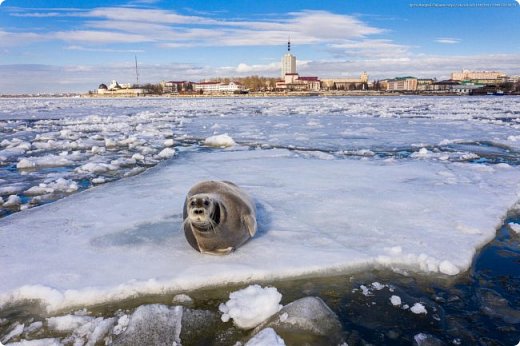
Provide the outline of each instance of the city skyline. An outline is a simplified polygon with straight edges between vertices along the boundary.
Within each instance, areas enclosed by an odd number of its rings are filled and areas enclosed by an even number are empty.
[[[512,75],[520,75],[520,23],[520,5],[515,1],[402,1],[352,0],[315,2],[306,0],[293,3],[240,1],[157,1],[153,0],[115,1],[52,1],[38,2],[22,0],[0,0],[0,93],[81,92],[95,88],[100,83],[115,79],[122,82],[135,82],[135,55],[139,61],[140,81],[144,83],[175,79],[198,80],[217,77],[238,77],[252,75],[275,77],[280,76],[280,59],[287,50],[287,38],[291,38],[292,52],[297,58],[297,69],[301,74],[328,77],[356,76],[367,70],[371,80],[406,75],[425,77],[449,78],[450,73],[464,69],[479,70],[496,70]]]

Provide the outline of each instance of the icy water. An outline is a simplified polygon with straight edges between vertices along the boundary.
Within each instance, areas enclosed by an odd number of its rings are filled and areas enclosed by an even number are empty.
[[[0,217],[24,218],[20,211],[47,204],[78,192],[137,175],[163,161],[180,162],[185,158],[232,150],[240,152],[284,150],[303,160],[391,162],[442,165],[446,167],[474,167],[476,172],[491,170],[517,170],[520,157],[520,105],[518,98],[433,98],[413,97],[375,98],[231,99],[173,100],[167,99],[107,100],[69,99],[1,99],[0,105]],[[344,275],[333,271],[298,279],[283,279],[253,282],[276,287],[282,294],[282,305],[306,296],[320,296],[341,320],[344,340],[350,345],[408,344],[515,345],[520,341],[520,237],[518,233],[520,218],[518,208],[503,210],[504,221],[494,240],[478,251],[469,270],[455,276],[427,273],[395,267],[391,269],[360,268]],[[81,344],[93,335],[81,330],[81,323],[69,331],[55,331],[49,325],[49,315],[36,304],[18,302],[0,309],[0,342],[50,338],[47,343]],[[180,335],[183,344],[232,344],[247,339],[249,333],[220,322],[219,304],[226,301],[230,292],[248,285],[241,284],[225,285],[217,288],[196,289],[186,292],[193,300],[188,307],[206,316],[204,333],[190,331],[189,322]],[[173,306],[172,299],[176,291],[159,294],[146,294],[88,307],[84,312],[78,307],[52,312],[50,316],[70,314],[101,318],[107,326],[97,342],[116,339],[116,320],[144,304],[159,303]],[[238,144],[230,149],[211,148],[203,144],[206,137],[227,134]],[[462,178],[441,171],[447,185]],[[427,313],[413,313],[410,309],[416,302],[424,306]],[[303,341],[285,336],[286,345],[298,345]],[[402,302],[398,307],[390,303],[391,296],[399,296]],[[265,224],[269,216],[269,208],[259,214]],[[326,339],[314,339],[310,344],[327,344]],[[135,238],[126,245],[138,244],[142,239]],[[401,248],[393,246],[390,251],[401,252]],[[424,190],[417,185],[417,194]]]

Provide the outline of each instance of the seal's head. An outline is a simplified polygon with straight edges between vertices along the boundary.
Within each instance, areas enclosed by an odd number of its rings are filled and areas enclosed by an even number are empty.
[[[190,197],[187,202],[187,208],[188,216],[187,218],[191,224],[202,230],[207,229],[213,228],[218,221],[214,219],[218,218],[218,202],[216,201],[207,194],[197,194]]]

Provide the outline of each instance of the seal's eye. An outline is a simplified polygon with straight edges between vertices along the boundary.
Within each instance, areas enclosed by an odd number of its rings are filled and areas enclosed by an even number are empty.
[[[204,200],[204,206],[209,206],[209,201],[208,200]]]
[[[196,205],[195,201],[192,200],[190,204],[190,206],[194,207]]]

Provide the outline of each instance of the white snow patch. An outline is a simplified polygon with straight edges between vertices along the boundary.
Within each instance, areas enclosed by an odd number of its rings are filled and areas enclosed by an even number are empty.
[[[245,344],[245,346],[285,346],[284,340],[271,328],[265,328],[258,333]]]
[[[242,329],[252,329],[279,311],[283,307],[279,303],[282,297],[275,287],[267,287],[263,288],[258,285],[252,285],[246,288],[230,293],[229,299],[226,303],[220,304],[219,309],[223,314],[221,318],[223,322],[227,322],[231,318],[234,322],[236,326]]]
[[[232,137],[231,137],[227,134],[221,134],[223,135],[219,135],[211,136],[205,139],[204,143],[206,146],[221,147],[230,147],[236,145],[236,144]]]

